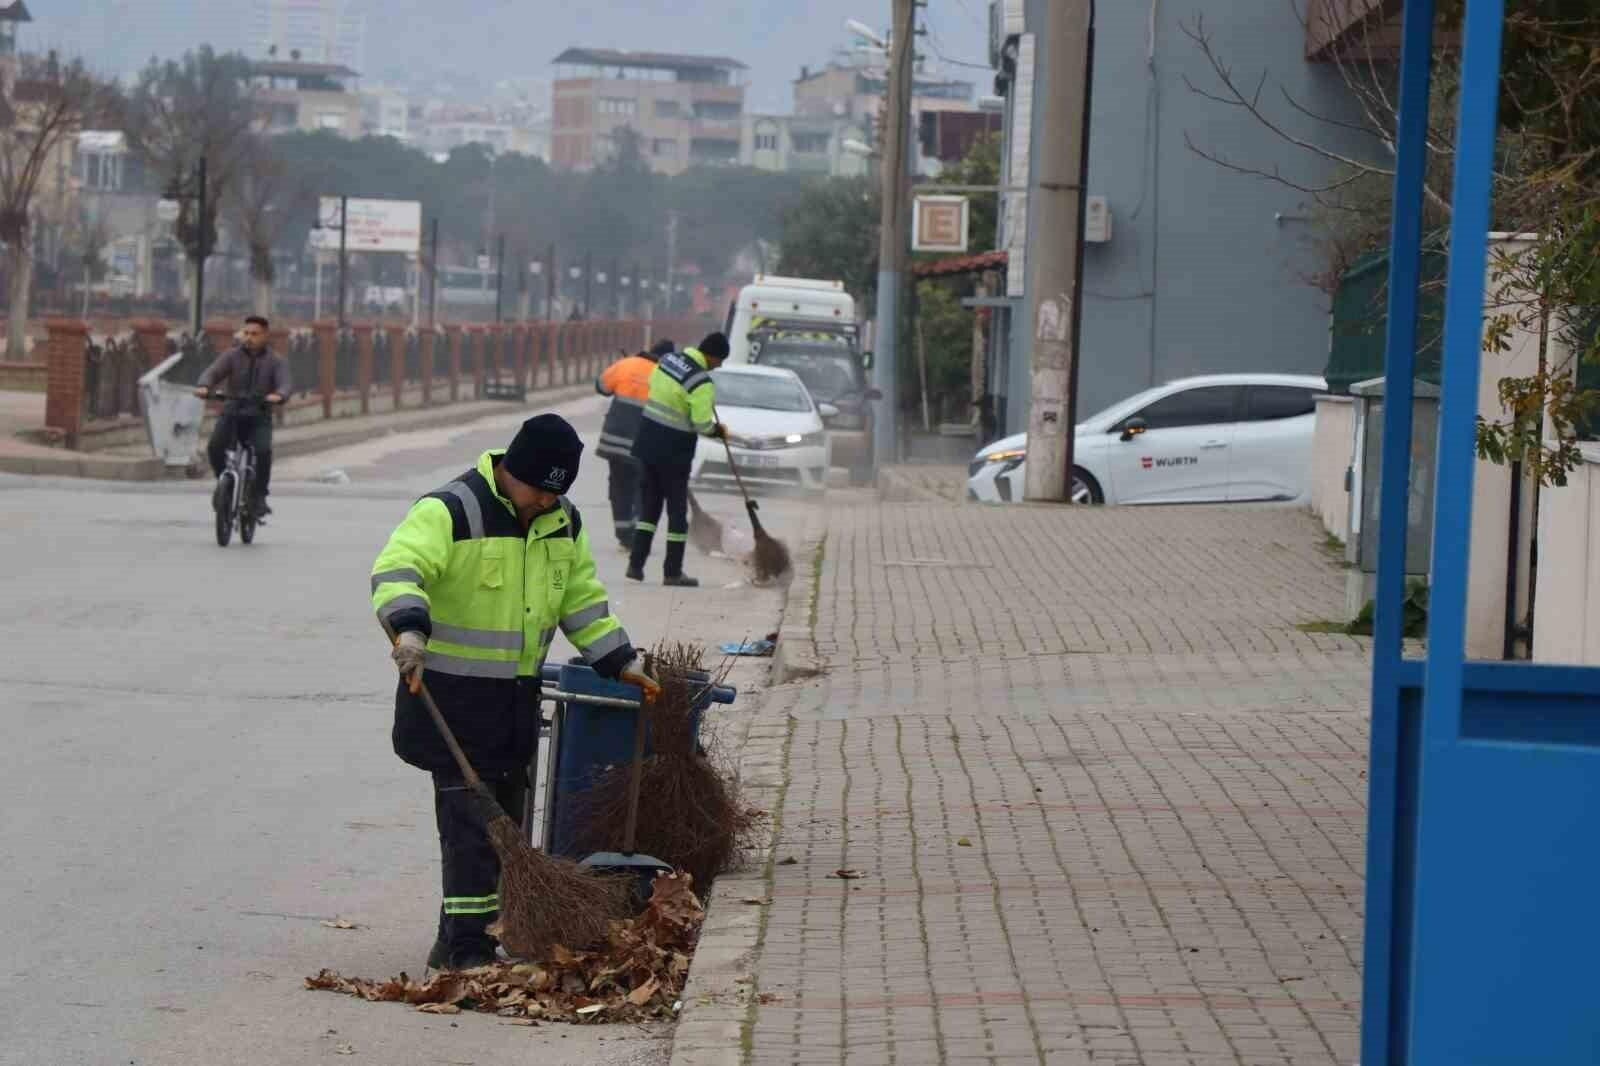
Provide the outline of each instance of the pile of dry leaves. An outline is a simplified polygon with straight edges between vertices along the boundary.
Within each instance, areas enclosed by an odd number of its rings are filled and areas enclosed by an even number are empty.
[[[687,874],[662,874],[655,880],[651,900],[638,917],[613,922],[605,944],[593,950],[576,951],[557,945],[542,962],[507,963],[460,972],[442,973],[421,984],[405,974],[387,981],[347,978],[326,969],[305,980],[308,988],[354,995],[372,1002],[403,1002],[429,1013],[451,1014],[466,1010],[500,1015],[515,1024],[533,1025],[539,1021],[594,1022],[640,1021],[674,1016],[687,977],[689,958],[705,914]]]

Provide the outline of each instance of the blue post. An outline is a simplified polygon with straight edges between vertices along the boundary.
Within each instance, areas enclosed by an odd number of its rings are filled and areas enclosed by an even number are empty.
[[[1430,758],[1448,753],[1459,741],[1465,664],[1465,637],[1477,408],[1492,179],[1496,141],[1500,59],[1504,0],[1470,0],[1465,13],[1444,334],[1427,660],[1422,705],[1419,792],[1429,791]],[[1448,894],[1451,886],[1419,878],[1415,900],[1416,914],[1426,913],[1433,893]],[[1413,968],[1410,998],[1416,1003],[1429,976],[1421,966]],[[1419,862],[1433,843],[1420,833],[1416,848]],[[1455,831],[1471,833],[1470,825]]]
[[[1432,65],[1433,0],[1408,0],[1404,12],[1386,335],[1386,358],[1379,490],[1380,506],[1370,753],[1361,1061],[1372,1066],[1390,1066],[1390,1053],[1404,1029],[1404,1005],[1395,994],[1405,983],[1404,950],[1398,951],[1396,941],[1409,933],[1409,926],[1395,910],[1397,865],[1406,859],[1398,853],[1396,819],[1399,793],[1402,716],[1399,671],[1401,661],[1408,508],[1427,129]]]

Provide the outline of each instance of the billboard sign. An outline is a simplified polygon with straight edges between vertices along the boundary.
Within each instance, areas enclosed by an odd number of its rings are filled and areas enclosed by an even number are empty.
[[[346,247],[351,252],[395,252],[415,255],[420,253],[422,230],[421,202],[351,198],[347,201],[349,214]],[[337,197],[322,197],[318,217],[319,226],[310,232],[312,248],[336,251],[340,245],[340,221],[341,199]]]

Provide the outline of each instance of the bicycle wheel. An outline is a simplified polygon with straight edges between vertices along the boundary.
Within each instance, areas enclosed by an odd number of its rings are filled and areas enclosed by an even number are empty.
[[[240,538],[245,545],[252,544],[257,530],[258,518],[255,507],[254,494],[252,479],[246,479],[241,497],[238,519]]]
[[[214,493],[213,500],[215,515],[215,530],[217,543],[221,547],[227,547],[231,540],[233,529],[234,505],[234,473],[230,470],[225,470],[219,477]]]

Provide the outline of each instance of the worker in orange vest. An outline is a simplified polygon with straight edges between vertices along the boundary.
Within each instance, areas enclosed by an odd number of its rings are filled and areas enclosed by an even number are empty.
[[[609,467],[609,495],[617,541],[624,550],[631,550],[634,524],[638,510],[639,482],[638,463],[630,453],[649,393],[649,380],[659,357],[674,350],[672,340],[662,338],[650,350],[621,358],[604,369],[594,382],[597,393],[613,398],[604,421],[596,454],[607,460]]]

